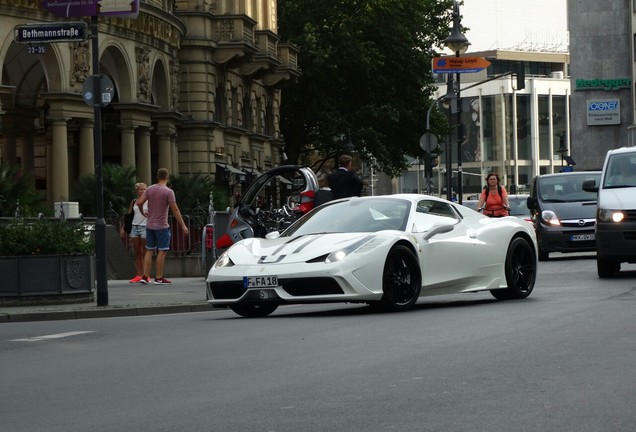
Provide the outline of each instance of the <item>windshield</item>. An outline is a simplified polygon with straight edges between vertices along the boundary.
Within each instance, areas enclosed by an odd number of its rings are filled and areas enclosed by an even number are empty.
[[[350,232],[375,232],[383,230],[405,230],[411,203],[405,200],[380,198],[367,199],[353,198],[348,200],[329,203],[313,210],[284,231],[282,235],[287,236],[295,236],[319,233]]]
[[[611,155],[606,168],[606,173],[604,179],[603,188],[613,188],[636,187],[636,154],[632,153],[619,153]]]
[[[596,201],[598,195],[594,192],[587,192],[582,189],[582,183],[588,179],[593,179],[600,180],[600,173],[583,173],[579,174],[573,174],[549,176],[540,179],[538,186],[538,195],[543,202],[569,202]]]

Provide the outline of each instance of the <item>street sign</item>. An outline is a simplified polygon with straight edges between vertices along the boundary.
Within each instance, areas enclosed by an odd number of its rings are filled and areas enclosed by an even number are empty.
[[[49,23],[37,23],[18,25],[14,28],[14,41],[18,43],[42,43],[65,42],[72,42],[83,41],[88,38],[88,27],[86,22],[51,22]]]
[[[437,148],[438,144],[438,137],[430,132],[427,132],[421,136],[420,141],[420,146],[425,153],[430,153]]]
[[[42,4],[44,8],[56,16],[63,18],[73,17],[106,16],[116,16],[126,18],[136,18],[139,13],[139,0],[83,0],[79,1],[63,0],[43,0]]]
[[[111,104],[114,94],[114,85],[111,79],[107,76],[101,74],[100,79],[101,108]],[[90,76],[84,83],[82,90],[83,99],[89,106],[93,107],[96,105],[95,96],[93,93],[95,76]]]
[[[488,67],[491,63],[487,60],[481,57],[459,57],[446,56],[442,57],[435,57],[432,61],[432,69],[434,73],[471,73],[478,72]]]

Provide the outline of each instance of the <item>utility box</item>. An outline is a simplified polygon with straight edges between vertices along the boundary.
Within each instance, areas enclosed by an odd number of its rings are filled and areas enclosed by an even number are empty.
[[[54,202],[54,213],[56,218],[61,218],[63,213],[65,219],[79,218],[79,202]]]

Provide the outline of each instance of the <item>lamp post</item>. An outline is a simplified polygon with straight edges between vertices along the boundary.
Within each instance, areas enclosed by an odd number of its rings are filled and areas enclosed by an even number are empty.
[[[461,16],[459,12],[459,4],[457,0],[453,1],[453,27],[450,35],[444,40],[444,44],[455,53],[455,57],[459,57],[466,52],[470,43],[466,37],[461,33]],[[458,71],[455,75],[456,107],[456,119],[457,149],[458,193],[458,202],[462,205],[462,154],[461,150],[462,136],[461,117],[460,80],[460,74]]]

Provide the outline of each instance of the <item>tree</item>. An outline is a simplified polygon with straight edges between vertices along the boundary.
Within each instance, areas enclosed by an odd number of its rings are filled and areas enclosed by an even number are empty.
[[[349,131],[354,144],[362,158],[375,156],[381,170],[393,176],[406,168],[406,156],[420,156],[419,138],[425,131],[426,114],[432,91],[431,59],[435,56],[434,47],[443,46],[442,40],[448,36],[452,2],[447,0],[303,0],[278,0],[281,39],[291,42],[299,48],[299,66],[303,74],[296,83],[287,83],[283,89],[281,111],[281,128],[285,141],[285,151],[290,162],[307,162],[313,151],[326,156],[340,153]]]

